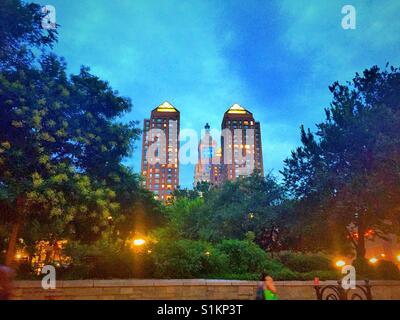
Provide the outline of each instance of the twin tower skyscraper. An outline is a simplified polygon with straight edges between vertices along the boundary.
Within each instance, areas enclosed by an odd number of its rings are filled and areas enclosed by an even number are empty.
[[[195,165],[194,184],[204,181],[214,185],[220,184],[227,180],[233,180],[241,176],[246,176],[256,171],[263,173],[263,164],[260,122],[255,121],[253,114],[238,104],[234,104],[224,114],[221,126],[220,143],[216,141],[215,132],[211,132],[210,125],[206,124],[200,141],[196,141],[198,153],[197,161]],[[144,178],[144,187],[155,194],[155,198],[167,203],[172,199],[174,190],[179,184],[179,173],[180,153],[180,112],[168,102],[164,103],[152,110],[150,119],[144,119],[142,146],[142,152],[141,173]]]

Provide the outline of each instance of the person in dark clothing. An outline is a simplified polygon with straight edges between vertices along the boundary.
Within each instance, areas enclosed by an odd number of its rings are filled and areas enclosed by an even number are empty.
[[[261,282],[257,290],[257,294],[256,299],[259,300],[278,300],[277,291],[273,280],[272,277],[268,276],[267,274],[263,273],[261,277]]]
[[[0,300],[9,300],[11,296],[13,287],[13,281],[15,273],[14,272],[11,268],[4,266],[0,265]]]

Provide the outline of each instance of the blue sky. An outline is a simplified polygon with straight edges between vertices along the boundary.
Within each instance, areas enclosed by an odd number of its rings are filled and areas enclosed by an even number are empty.
[[[123,120],[140,120],[140,126],[153,108],[167,100],[181,111],[181,128],[192,128],[200,131],[207,121],[215,128],[220,128],[223,114],[234,102],[249,109],[261,124],[265,172],[278,173],[284,160],[299,143],[299,128],[301,124],[313,129],[324,117],[324,107],[328,106],[331,98],[328,87],[332,82],[350,80],[356,72],[376,64],[382,66],[388,62],[400,67],[400,0],[375,1],[295,0],[259,1],[213,0],[113,0],[50,0],[38,2],[56,7],[59,39],[54,51],[66,58],[70,73],[77,73],[81,64],[90,66],[93,73],[106,80],[123,95],[131,98],[134,108]],[[341,28],[341,9],[346,3],[356,7],[357,27],[354,31]],[[194,165],[181,166],[180,184],[185,187],[192,187]],[[137,173],[140,169],[141,144],[138,140],[134,154],[126,161]]]

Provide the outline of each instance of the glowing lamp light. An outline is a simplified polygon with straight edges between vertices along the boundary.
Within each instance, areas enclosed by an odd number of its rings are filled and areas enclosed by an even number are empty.
[[[18,255],[17,253],[15,257],[18,261],[19,260],[22,258],[22,255],[18,253]]]
[[[345,261],[341,260],[337,260],[335,263],[336,266],[338,267],[342,267],[346,265]]]
[[[399,261],[400,263],[400,254],[398,255],[397,256],[396,258],[398,262]]]
[[[372,258],[370,258],[369,261],[371,264],[374,264],[378,262],[378,259],[374,257]]]
[[[205,255],[209,256],[210,254],[210,252],[208,251],[204,253],[206,254]]]
[[[133,245],[136,246],[141,246],[145,244],[146,242],[144,239],[140,238],[139,239],[135,239],[133,242]]]

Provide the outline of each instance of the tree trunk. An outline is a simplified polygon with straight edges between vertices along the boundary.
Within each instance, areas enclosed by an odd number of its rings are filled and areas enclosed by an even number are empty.
[[[22,197],[18,197],[16,203],[16,218],[13,224],[11,233],[9,238],[7,252],[5,261],[5,265],[12,268],[16,253],[16,248],[19,232],[23,222],[22,218],[24,213],[24,200]]]
[[[366,254],[365,241],[364,231],[362,230],[361,229],[358,233],[358,238],[356,252],[357,258],[362,258],[364,259]]]
[[[363,208],[359,208],[358,212],[357,227],[357,232],[358,236],[356,240],[356,258],[361,259],[365,259],[366,252],[365,241],[365,233],[366,229],[365,216],[367,213],[367,209]]]
[[[14,223],[12,227],[12,230],[9,239],[8,243],[8,247],[6,256],[5,265],[9,267],[12,267],[14,260],[14,259],[16,252],[16,246],[19,232],[21,225],[21,220],[17,219]]]

